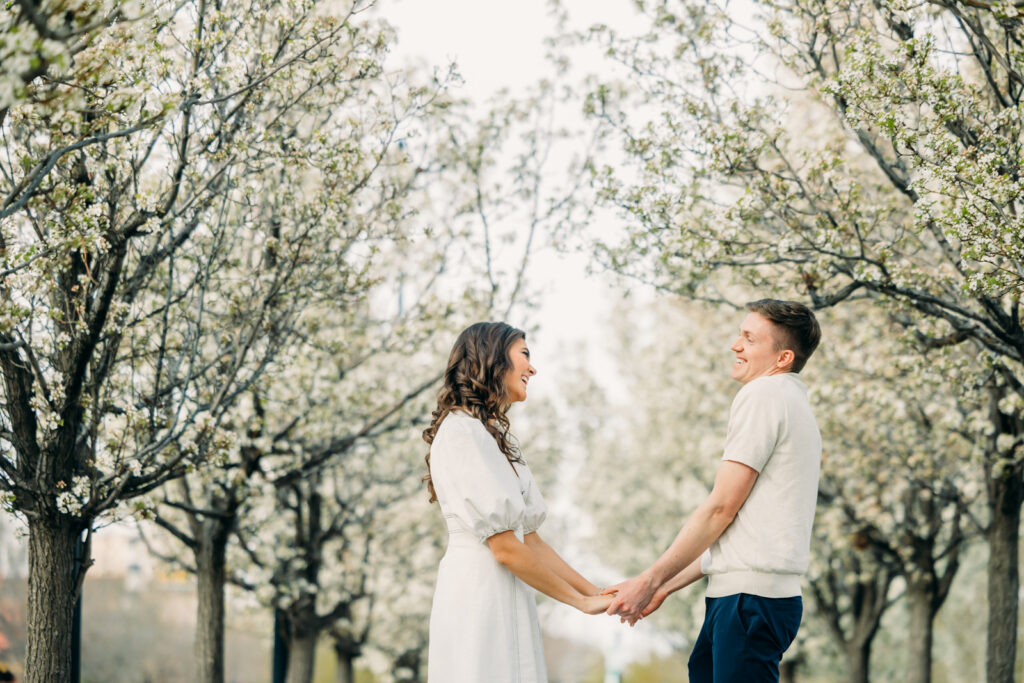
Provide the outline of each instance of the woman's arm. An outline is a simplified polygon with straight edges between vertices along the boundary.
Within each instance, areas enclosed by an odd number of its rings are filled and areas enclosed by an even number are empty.
[[[597,595],[601,590],[577,572],[549,545],[535,532],[524,535],[524,542],[538,557],[545,565],[575,589],[584,595]]]
[[[524,582],[544,594],[589,614],[597,614],[605,610],[611,601],[611,596],[585,595],[546,565],[532,548],[516,538],[514,532],[510,530],[488,537],[487,542],[496,560]]]

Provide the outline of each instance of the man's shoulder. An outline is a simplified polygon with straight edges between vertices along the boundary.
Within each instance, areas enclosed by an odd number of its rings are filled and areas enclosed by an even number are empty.
[[[744,384],[737,393],[733,401],[734,408],[744,404],[769,404],[780,405],[792,401],[807,402],[808,389],[796,373],[780,373],[780,374],[758,377]]]
[[[779,380],[785,375],[770,375],[758,377],[745,383],[736,394],[736,398],[759,395],[773,394],[779,392],[785,385],[785,380]]]
[[[775,393],[794,390],[807,391],[807,387],[802,380],[799,374],[790,372],[764,376],[756,378],[745,384],[741,391],[745,391],[751,393],[766,393],[770,394]]]

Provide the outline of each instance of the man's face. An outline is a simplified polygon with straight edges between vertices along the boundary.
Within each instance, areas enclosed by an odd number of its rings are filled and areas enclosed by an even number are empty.
[[[740,334],[730,349],[737,355],[730,373],[732,378],[744,384],[756,378],[788,371],[789,363],[780,367],[780,360],[785,350],[775,351],[775,331],[773,323],[759,314],[752,312],[746,316],[740,328]]]

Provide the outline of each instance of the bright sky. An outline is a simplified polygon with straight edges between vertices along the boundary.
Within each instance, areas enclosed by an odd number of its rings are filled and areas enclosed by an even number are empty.
[[[420,56],[429,64],[441,64],[453,60],[457,62],[469,90],[474,93],[487,94],[505,86],[512,88],[527,85],[545,70],[542,42],[547,29],[552,24],[543,0],[520,0],[514,3],[479,0],[395,0],[380,7],[384,15],[398,28],[400,53]]]
[[[398,31],[398,44],[393,53],[398,62],[441,67],[455,60],[465,82],[458,92],[482,103],[504,87],[513,93],[524,92],[529,85],[553,73],[545,57],[544,39],[557,32],[556,21],[547,0],[520,0],[514,3],[477,0],[394,0],[377,6],[379,11]],[[531,287],[543,288],[539,311],[528,320],[508,320],[515,325],[540,328],[529,340],[541,374],[535,384],[537,395],[558,397],[557,377],[569,377],[584,341],[600,339],[612,303],[624,295],[624,285],[608,276],[586,276],[586,258],[583,254],[566,256],[541,251],[535,252],[528,273]],[[620,27],[639,23],[628,0],[564,0],[572,29],[581,29],[598,22]],[[591,365],[606,367],[595,374],[599,382],[617,386],[602,344],[590,342],[585,348]],[[602,231],[601,224],[590,229]]]

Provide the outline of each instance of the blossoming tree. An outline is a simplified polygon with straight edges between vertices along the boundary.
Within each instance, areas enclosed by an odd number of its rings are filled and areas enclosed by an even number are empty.
[[[886,330],[892,324],[874,307],[852,305],[824,317],[828,335],[813,373],[815,406],[826,443],[815,528],[814,559],[808,578],[816,608],[847,659],[846,672],[851,683],[868,681],[871,645],[886,610],[899,599],[907,609],[909,626],[901,638],[907,653],[904,680],[916,682],[931,680],[934,621],[951,588],[967,543],[978,531],[977,509],[983,483],[974,461],[978,434],[971,432],[966,420],[980,400],[968,387],[950,396],[947,377],[919,372],[916,350],[888,342]],[[950,357],[943,364],[963,368],[967,359],[956,347],[936,352]]]
[[[343,353],[344,346],[329,350],[336,358],[353,357],[361,361],[355,370],[315,377],[301,395],[323,397],[314,413],[299,409],[294,415],[307,414],[289,439],[296,446],[290,461],[268,461],[268,480],[273,486],[238,531],[252,570],[265,579],[250,582],[267,603],[283,610],[291,627],[294,659],[289,661],[289,678],[296,683],[311,681],[314,647],[321,633],[329,635],[342,671],[351,679],[353,661],[369,644],[392,659],[392,674],[417,679],[424,659],[424,619],[409,636],[384,642],[382,636],[408,620],[399,605],[378,606],[382,600],[417,595],[415,614],[422,614],[434,574],[412,576],[396,569],[395,547],[424,566],[439,556],[437,535],[412,533],[430,519],[437,529],[440,520],[426,503],[414,507],[408,499],[422,500],[423,445],[420,435],[433,404],[433,394],[450,345],[467,321],[525,315],[532,302],[529,278],[531,258],[546,244],[566,214],[575,211],[581,173],[574,161],[550,153],[565,138],[545,113],[552,105],[544,96],[550,86],[542,85],[539,93],[523,102],[501,100],[477,119],[450,131],[454,144],[448,182],[430,190],[431,199],[445,199],[420,214],[421,220],[434,210],[454,232],[447,285],[431,280],[442,291],[456,283],[460,296],[450,301],[435,298],[403,313],[407,331],[393,335],[396,343],[385,345],[371,341],[385,329],[398,328],[367,317],[362,324],[367,340]],[[558,182],[549,181],[548,167],[564,163],[576,172],[551,174]],[[278,542],[266,545],[258,540],[271,529]],[[410,291],[430,292],[422,283],[410,285]],[[393,585],[395,580],[409,580],[409,585]]]
[[[629,217],[630,237],[625,243],[607,245],[599,252],[609,265],[688,296],[719,299],[711,273],[727,270],[760,291],[801,297],[821,308],[868,298],[886,308],[923,352],[963,344],[972,358],[970,386],[984,387],[986,406],[974,408],[969,421],[985,423],[978,466],[984,476],[988,515],[985,532],[990,554],[987,677],[991,682],[1011,679],[1016,654],[1019,521],[1024,492],[1024,463],[1020,449],[1024,427],[1024,331],[1020,320],[1024,243],[1019,216],[1022,71],[1016,4],[983,1],[905,2],[762,1],[743,18],[731,14],[725,3],[658,0],[637,4],[652,22],[640,41],[605,27],[590,34],[624,70],[624,79],[605,78],[591,90],[587,110],[622,136],[625,164],[597,164],[596,175],[604,199]],[[924,354],[917,365],[921,372],[945,372],[946,358]]]
[[[68,681],[72,606],[84,573],[73,574],[75,540],[104,520],[133,512],[130,502],[233,448],[233,433],[219,424],[241,394],[252,388],[293,336],[302,310],[320,295],[365,287],[351,246],[370,249],[394,221],[363,221],[371,212],[352,209],[376,201],[382,214],[398,210],[392,185],[374,183],[375,170],[402,163],[401,155],[373,154],[356,141],[375,140],[379,149],[393,149],[396,116],[418,107],[431,94],[378,76],[386,29],[364,28],[352,19],[367,3],[343,3],[329,12],[315,2],[268,1],[252,3],[95,3],[69,8],[59,3],[13,3],[2,10],[4,64],[0,83],[0,133],[6,142],[0,165],[0,365],[5,393],[0,418],[0,481],[8,508],[28,518],[30,555],[28,681]],[[358,112],[331,111],[370,80],[375,97],[356,97]],[[309,189],[313,173],[326,173],[326,180]],[[354,189],[378,189],[372,200]],[[396,90],[407,106],[394,108]]]
[[[379,575],[387,565],[387,540],[402,535],[394,524],[383,534],[376,520],[394,504],[418,492],[423,459],[384,444],[397,437],[418,442],[429,394],[439,380],[447,347],[461,328],[472,321],[526,310],[528,285],[525,277],[530,256],[564,212],[573,210],[572,187],[553,190],[539,183],[547,145],[559,137],[537,121],[534,103],[501,102],[477,121],[456,103],[444,102],[445,123],[435,119],[430,137],[446,140],[415,168],[419,181],[401,184],[407,193],[382,204],[396,219],[385,240],[373,245],[363,272],[368,288],[310,306],[300,321],[300,341],[278,358],[275,366],[226,420],[238,439],[225,457],[165,490],[156,521],[189,550],[171,553],[177,562],[197,573],[200,588],[199,641],[222,661],[224,584],[229,579],[253,591],[264,604],[282,612],[289,627],[289,678],[306,682],[312,674],[314,646],[321,634],[329,635],[339,658],[339,669],[352,677],[353,663],[369,640],[378,590],[396,590],[382,584]],[[422,639],[413,638],[408,650],[392,656],[422,660]],[[513,157],[506,151],[510,140],[526,140]],[[242,553],[228,545],[232,533],[238,536]],[[210,664],[211,676],[224,666]]]
[[[955,400],[946,394],[944,381],[915,376],[905,368],[918,360],[909,348],[899,357],[884,341],[885,316],[864,306],[838,309],[823,314],[824,343],[804,371],[823,436],[824,458],[807,581],[807,625],[782,664],[818,675],[835,675],[822,638],[831,638],[845,664],[843,671],[852,683],[868,681],[871,647],[887,610],[899,602],[909,611],[909,629],[895,636],[907,653],[905,680],[928,680],[934,617],[947,596],[959,566],[959,556],[977,525],[973,518],[983,482],[971,461],[974,439],[963,432],[970,396]],[[601,532],[594,538],[599,553],[628,574],[645,569],[669,543],[685,515],[707,495],[720,456],[730,400],[737,390],[726,365],[740,312],[659,299],[649,307],[615,316],[623,332],[614,357],[644,360],[625,363],[622,405],[605,406],[600,388],[587,388],[590,398],[572,402],[598,413],[599,430],[583,430],[588,461],[581,493]],[[673,596],[652,618],[652,623],[694,639],[701,618],[700,591],[696,588]]]

